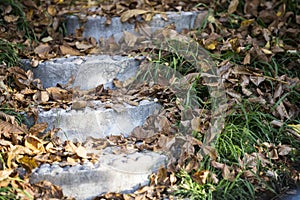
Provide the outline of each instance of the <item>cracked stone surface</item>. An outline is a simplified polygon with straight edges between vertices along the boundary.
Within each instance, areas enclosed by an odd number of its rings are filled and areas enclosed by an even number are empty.
[[[30,178],[30,183],[35,183],[43,180],[47,180],[57,185],[61,186],[65,195],[72,197],[78,200],[87,200],[108,191],[113,192],[121,192],[126,193],[134,191],[140,187],[149,183],[149,176],[154,172],[158,170],[160,166],[165,166],[167,161],[167,157],[158,153],[147,151],[139,152],[114,154],[110,146],[104,150],[100,156],[100,159],[97,163],[93,164],[89,162],[72,166],[60,167],[58,163],[50,164],[44,164],[34,170]]]
[[[111,19],[111,23],[108,27],[105,23],[106,19],[104,16],[88,16],[86,22],[81,23],[77,16],[68,16],[66,19],[66,29],[68,34],[75,34],[77,28],[83,27],[83,36],[88,38],[89,37],[93,37],[98,40],[102,37],[107,38],[113,35],[117,41],[120,34],[124,31],[130,31],[134,30],[135,26],[133,23],[129,23],[127,22],[123,23],[120,21],[120,17],[114,17]],[[152,29],[153,32],[159,28],[162,28],[170,24],[174,23],[178,32],[180,32],[185,29],[194,29],[200,27],[202,22],[205,18],[208,12],[166,12],[168,19],[167,21],[162,18],[160,14],[156,14],[151,21],[147,23]]]
[[[50,129],[54,127],[62,129],[57,134],[63,141],[68,140],[74,140],[84,142],[87,137],[102,138],[111,135],[118,135],[123,134],[126,138],[134,128],[143,124],[147,117],[154,113],[156,111],[160,109],[160,105],[156,103],[144,100],[137,106],[124,105],[124,108],[119,112],[112,109],[106,109],[102,107],[95,108],[91,108],[87,107],[82,110],[67,110],[59,108],[52,109],[48,111],[40,111],[38,115],[39,115],[39,122],[47,122]]]
[[[32,70],[34,74],[35,78],[39,78],[42,82],[45,88],[56,86],[57,83],[65,84],[69,81],[71,77],[74,77],[75,79],[73,86],[78,86],[82,89],[85,90],[93,88],[101,84],[111,85],[110,82],[115,78],[119,79],[120,81],[124,81],[131,77],[133,77],[137,72],[140,61],[134,58],[130,58],[125,56],[94,55],[93,55],[91,56],[73,56],[66,58],[57,58],[40,63],[36,68],[32,68],[29,61],[23,61],[23,65],[22,67],[26,70]]]

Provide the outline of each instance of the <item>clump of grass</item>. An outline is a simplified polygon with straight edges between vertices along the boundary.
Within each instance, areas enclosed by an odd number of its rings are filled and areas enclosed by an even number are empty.
[[[19,64],[19,58],[18,53],[21,48],[21,46],[16,44],[14,44],[5,40],[0,38],[0,60],[1,64],[3,64],[7,65],[7,67],[15,66]]]
[[[19,18],[17,21],[18,32],[19,31],[24,32],[24,34],[25,38],[32,40],[37,41],[37,39],[35,33],[33,29],[29,24],[26,18],[26,17],[25,13],[23,9],[23,5],[17,0],[2,0],[3,5],[10,5],[12,8],[11,14],[14,14],[15,16],[19,16]],[[0,24],[4,25],[5,27],[6,23],[4,20],[3,20],[0,20]]]

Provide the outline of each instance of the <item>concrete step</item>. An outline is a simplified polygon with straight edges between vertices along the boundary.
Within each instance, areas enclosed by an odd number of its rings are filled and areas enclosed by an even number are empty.
[[[159,104],[145,100],[138,103],[140,104],[138,106],[134,106],[126,104],[118,104],[118,110],[112,108],[106,109],[103,103],[96,102],[93,108],[89,107],[86,107],[81,110],[68,110],[57,108],[46,111],[40,110],[39,115],[39,122],[47,122],[50,129],[51,128],[55,127],[62,129],[56,134],[63,141],[67,140],[84,142],[87,137],[102,138],[111,135],[119,135],[121,134],[127,137],[135,127],[140,126],[144,123],[148,116],[159,110],[161,106]]]
[[[108,192],[132,192],[142,186],[148,184],[149,180],[149,175],[157,170],[161,166],[166,166],[167,160],[167,156],[152,152],[139,152],[115,154],[113,150],[109,147],[104,150],[99,156],[99,161],[95,164],[90,163],[78,164],[74,166],[60,167],[60,163],[44,164],[35,169],[30,178],[31,183],[38,182],[42,180],[47,180],[62,187],[64,194],[75,198],[81,200],[91,199],[96,196]],[[75,140],[83,142],[89,137],[102,138],[112,134],[116,135],[123,134],[126,138],[134,128],[143,124],[147,117],[160,108],[160,105],[153,102],[143,101],[136,106],[123,104],[117,109],[108,109],[104,108],[104,104],[100,102],[92,102],[94,106],[88,106],[79,110],[75,110],[70,108],[66,110],[57,108],[46,111],[40,110],[39,117],[39,122],[48,122],[50,128],[55,127],[61,128],[57,135],[63,140]],[[140,60],[126,57],[101,55],[101,56],[72,57],[55,59],[43,62],[36,68],[30,68],[29,62],[25,62],[24,69],[31,69],[34,73],[35,77],[40,78],[46,88],[57,85],[57,83],[66,84],[73,75],[75,80],[72,86],[79,86],[81,90],[86,90],[94,88],[98,85],[103,84],[108,87],[114,78],[124,81],[133,76],[137,73]],[[107,38],[115,34],[119,34],[126,30],[134,30],[134,25],[129,23],[121,23],[119,18],[112,18],[112,23],[108,26],[104,25],[106,18],[98,16],[94,17],[89,17],[85,23],[80,23],[78,17],[74,16],[69,16],[66,20],[67,33],[74,34],[77,28],[84,27],[83,37],[93,37],[98,40],[102,37]],[[161,28],[169,24],[174,23],[178,31],[185,29],[195,28],[199,26],[207,13],[185,12],[187,13],[167,13],[168,21],[164,21],[160,15],[156,15],[148,25],[152,28]]]
[[[108,87],[111,86],[112,79],[116,78],[122,81],[134,76],[137,72],[138,68],[142,58],[138,59],[124,56],[95,55],[94,55],[89,56],[72,56],[65,58],[57,58],[53,59],[40,63],[37,67],[33,68],[28,60],[23,61],[23,65],[22,67],[26,70],[32,70],[34,74],[35,78],[39,78],[42,82],[44,87],[46,88],[54,86],[58,83],[65,84],[73,77],[76,78],[72,86],[79,86],[81,90],[86,90],[97,87],[98,85],[103,84]]]
[[[113,36],[117,36],[114,38],[118,41],[118,35],[124,31],[131,31],[135,29],[135,24],[127,22],[122,23],[119,17],[115,17],[111,19],[111,25],[105,25],[106,17],[102,16],[87,16],[85,21],[81,23],[78,16],[71,15],[66,17],[66,30],[68,34],[75,34],[77,29],[82,27],[83,33],[83,37],[93,37],[98,41],[101,37],[106,38]],[[204,20],[208,13],[207,11],[199,12],[166,12],[167,18],[168,20],[162,19],[164,18],[161,14],[157,14],[153,17],[151,21],[145,23],[151,28],[153,32],[158,28],[162,28],[173,23],[176,27],[176,31],[180,32],[185,29],[194,29],[199,28]],[[81,19],[86,17],[80,16]]]
[[[112,148],[108,147],[101,153],[99,162],[93,164],[90,162],[73,166],[60,167],[59,163],[49,164],[43,164],[32,173],[30,179],[30,183],[35,183],[43,180],[47,180],[62,187],[64,195],[75,198],[77,200],[88,200],[98,195],[108,192],[116,192],[129,193],[134,191],[140,187],[148,184],[150,175],[161,167],[166,165],[167,157],[157,153],[147,151],[141,152],[126,153],[114,154]]]

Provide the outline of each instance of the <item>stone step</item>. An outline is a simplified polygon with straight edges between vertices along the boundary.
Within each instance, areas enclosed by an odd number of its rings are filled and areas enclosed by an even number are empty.
[[[63,141],[67,140],[84,142],[87,137],[100,138],[104,138],[110,135],[119,135],[121,134],[127,137],[135,127],[140,126],[144,123],[148,116],[156,112],[160,109],[160,105],[156,103],[145,100],[139,102],[138,107],[126,104],[118,104],[117,110],[112,108],[106,109],[102,103],[95,104],[95,108],[86,107],[81,110],[68,110],[57,108],[46,111],[40,110],[38,122],[47,122],[50,129],[54,127],[62,129],[56,134]]]
[[[119,79],[120,81],[124,81],[129,78],[134,76],[137,72],[138,68],[142,58],[138,59],[124,56],[95,55],[94,55],[89,56],[72,56],[65,58],[57,58],[53,59],[40,63],[37,67],[33,68],[28,60],[23,61],[23,65],[22,67],[26,70],[32,70],[34,74],[35,78],[39,78],[42,82],[44,87],[46,88],[54,86],[58,83],[62,84],[66,84],[74,76],[74,81],[73,86],[79,86],[81,90],[86,90],[97,87],[98,85],[103,84],[108,87],[111,86],[111,81],[115,78]]]
[[[115,39],[118,40],[118,35],[124,31],[131,31],[135,29],[135,24],[127,22],[122,23],[119,17],[112,17],[110,25],[105,25],[106,17],[102,16],[87,16],[85,21],[81,23],[78,16],[71,15],[66,17],[66,30],[68,34],[75,34],[77,29],[82,28],[83,32],[83,37],[93,37],[98,41],[101,37],[106,38],[112,36],[116,36]],[[160,14],[156,14],[152,19],[152,20],[146,23],[151,28],[153,32],[158,28],[162,28],[168,25],[173,24],[175,25],[177,31],[180,32],[185,29],[195,29],[200,27],[208,12],[206,11],[201,12],[197,11],[193,12],[166,12],[167,20],[163,19],[164,17]],[[81,16],[82,19],[86,17]]]
[[[108,192],[108,191],[113,192],[130,193],[136,190],[141,186],[147,185],[149,182],[149,177],[152,173],[157,171],[161,167],[166,165],[167,157],[158,153],[148,151],[129,153],[114,154],[111,147],[107,147],[100,156],[100,159],[95,165],[90,162],[73,166],[60,167],[59,163],[49,164],[44,164],[34,170],[30,177],[30,183],[36,183],[43,180],[47,180],[62,187],[64,195],[69,197],[73,197],[77,200],[88,200],[101,194]]]
[[[99,156],[100,161],[95,164],[90,163],[78,164],[70,167],[60,167],[60,163],[48,164],[44,164],[35,169],[30,178],[31,183],[47,180],[57,185],[61,186],[65,195],[73,197],[78,200],[82,200],[91,199],[96,196],[108,192],[122,192],[120,193],[132,192],[142,186],[148,184],[149,180],[149,175],[157,170],[161,166],[166,166],[167,160],[166,156],[158,153],[145,151],[141,152],[114,154],[110,147],[104,150]],[[55,127],[61,128],[57,135],[63,140],[75,140],[83,142],[89,137],[98,138],[103,138],[110,135],[116,135],[123,134],[126,138],[135,127],[142,125],[148,116],[160,109],[160,105],[153,102],[145,101],[141,101],[138,106],[134,106],[123,104],[122,108],[114,109],[106,109],[101,102],[93,102],[95,106],[90,107],[88,106],[80,110],[55,108],[48,111],[44,111],[40,110],[39,117],[39,122],[48,122],[50,128]],[[34,73],[35,77],[40,78],[46,88],[54,86],[58,83],[66,84],[73,75],[75,79],[73,86],[78,86],[83,90],[94,88],[99,85],[103,84],[108,87],[114,78],[124,81],[137,73],[141,60],[127,57],[117,56],[97,55],[99,56],[72,57],[55,59],[43,62],[36,68],[30,68],[29,62],[25,62],[24,69],[31,69]],[[134,25],[129,23],[121,23],[119,18],[112,18],[112,23],[108,26],[104,25],[106,18],[98,16],[94,17],[89,17],[85,23],[81,24],[77,16],[71,16],[66,18],[66,27],[69,34],[75,33],[77,28],[84,27],[83,32],[83,37],[93,37],[98,40],[102,37],[107,38],[115,34],[119,34],[126,30],[134,30]],[[199,27],[206,14],[194,12],[188,12],[184,13],[167,13],[168,21],[164,21],[160,15],[155,15],[151,22],[147,24],[152,28],[161,28],[171,23],[174,23],[178,31]]]

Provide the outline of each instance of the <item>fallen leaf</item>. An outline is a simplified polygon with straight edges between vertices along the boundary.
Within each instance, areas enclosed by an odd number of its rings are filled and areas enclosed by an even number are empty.
[[[11,15],[5,15],[4,18],[5,21],[9,23],[16,22],[19,18],[19,16]]]
[[[239,0],[231,0],[228,8],[228,14],[231,14],[235,12],[238,6],[239,2]]]
[[[121,22],[125,22],[129,20],[131,18],[135,16],[137,16],[143,14],[150,12],[149,11],[138,9],[130,9],[132,10],[128,10],[122,13],[120,17]]]
[[[77,156],[81,157],[82,158],[88,158],[86,149],[82,146],[78,146],[80,147],[77,147],[75,151]]]
[[[44,44],[42,43],[34,49],[34,52],[42,59],[47,59],[50,51],[51,51],[51,47],[47,44]]]
[[[69,46],[64,45],[60,45],[60,47],[59,47],[62,54],[65,55],[78,56],[82,54],[77,50]]]
[[[206,184],[208,177],[210,173],[211,172],[207,170],[204,170],[196,172],[191,176],[194,181],[201,185],[202,185]]]
[[[33,151],[33,152],[38,154],[41,153],[45,152],[45,150],[43,144],[41,140],[35,136],[31,135],[28,135],[25,139],[25,147],[26,147]]]
[[[44,132],[45,130],[48,126],[49,125],[45,122],[43,123],[38,123],[32,126],[29,130],[30,133],[35,136],[39,134],[40,133]]]
[[[25,156],[21,156],[23,157],[17,159],[17,161],[23,165],[27,170],[31,172],[32,170],[33,169],[37,167],[38,165],[35,160],[35,159],[30,157],[26,155]]]
[[[0,170],[0,181],[3,181],[9,177],[10,175],[14,170],[12,169],[8,169],[4,170]]]

